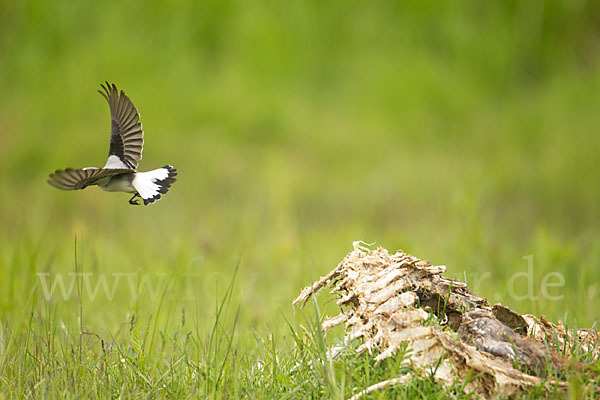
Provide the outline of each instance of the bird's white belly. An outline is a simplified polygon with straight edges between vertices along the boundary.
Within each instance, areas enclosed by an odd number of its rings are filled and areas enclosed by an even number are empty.
[[[134,193],[138,191],[133,187],[132,182],[134,175],[133,173],[129,174],[127,173],[109,177],[103,178],[96,183],[102,190],[112,192],[123,192]]]

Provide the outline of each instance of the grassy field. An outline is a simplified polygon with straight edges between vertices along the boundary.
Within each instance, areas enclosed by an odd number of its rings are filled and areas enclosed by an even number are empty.
[[[301,289],[333,268],[359,239],[448,266],[449,275],[467,281],[477,293],[524,313],[533,313],[581,327],[593,327],[600,318],[600,138],[598,127],[600,104],[600,6],[583,2],[438,2],[254,1],[88,2],[36,2],[0,2],[0,398],[188,398],[345,398],[378,381],[399,375],[403,354],[379,365],[348,350],[340,363],[324,362],[326,347],[343,337],[340,330],[321,337],[315,320],[334,309],[325,299],[302,314],[290,304]],[[126,194],[105,193],[94,187],[78,192],[60,192],[45,183],[48,174],[61,167],[103,166],[108,149],[109,109],[96,90],[107,79],[126,91],[141,112],[146,141],[141,169],[154,169],[171,162],[179,171],[178,181],[157,205],[131,208]],[[446,397],[444,390],[425,379],[372,394],[372,398]],[[543,286],[549,273],[560,274],[563,285]],[[561,283],[556,274],[545,282]]]

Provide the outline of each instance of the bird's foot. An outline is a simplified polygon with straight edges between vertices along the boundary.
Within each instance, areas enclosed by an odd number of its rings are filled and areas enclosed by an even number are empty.
[[[140,193],[135,193],[131,199],[129,199],[129,204],[132,205],[140,205],[140,204],[137,200],[133,200],[137,197],[142,197],[138,194]]]

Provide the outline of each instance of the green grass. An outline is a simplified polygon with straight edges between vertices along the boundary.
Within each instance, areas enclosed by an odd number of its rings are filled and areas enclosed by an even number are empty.
[[[596,22],[600,7],[582,2],[436,2],[256,1],[158,2],[152,5],[128,1],[62,3],[37,1],[0,4],[0,397],[146,397],[344,397],[397,373],[401,357],[376,365],[365,356],[344,355],[343,362],[324,364],[324,347],[343,337],[339,329],[319,340],[311,309],[305,319],[291,305],[299,290],[333,268],[359,239],[394,250],[399,248],[447,267],[450,276],[466,280],[479,294],[519,310],[566,321],[570,326],[590,327],[600,319],[600,177],[598,121],[600,81]],[[131,97],[141,112],[146,138],[142,170],[171,163],[181,171],[173,190],[152,207],[129,207],[126,194],[104,193],[93,187],[77,193],[59,192],[45,183],[47,175],[57,168],[102,165],[108,149],[108,106],[95,91],[104,80],[113,81]],[[444,391],[425,379],[372,396],[444,396]],[[47,300],[42,283],[60,278],[72,293],[63,297],[58,286]],[[543,278],[554,271],[564,276],[564,285],[542,291]],[[527,255],[533,255],[532,279],[520,278],[509,288],[512,275],[528,271]],[[328,302],[319,315],[333,314]],[[77,268],[72,250],[77,237]]]

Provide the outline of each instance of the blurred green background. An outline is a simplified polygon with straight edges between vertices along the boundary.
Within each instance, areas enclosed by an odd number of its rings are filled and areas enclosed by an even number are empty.
[[[470,282],[478,294],[520,310],[590,326],[600,317],[600,138],[598,130],[600,103],[600,3],[581,1],[432,2],[279,1],[222,1],[97,2],[1,1],[0,10],[0,312],[3,323],[23,317],[23,309],[53,307],[59,318],[76,325],[78,299],[53,296],[49,303],[43,299],[38,273],[48,273],[49,279],[75,272],[73,242],[78,239],[78,255],[94,286],[102,273],[112,286],[114,274],[134,273],[156,285],[166,280],[174,284],[161,309],[165,319],[186,307],[202,314],[213,311],[215,300],[225,289],[241,256],[234,294],[234,304],[240,307],[240,331],[285,331],[281,317],[292,313],[291,301],[303,287],[335,267],[358,239],[448,265],[449,275]],[[105,79],[127,92],[141,113],[146,138],[141,170],[172,164],[180,170],[178,181],[160,203],[147,207],[130,207],[127,194],[105,193],[94,187],[80,192],[60,192],[45,183],[48,174],[58,168],[104,165],[108,150],[109,112],[106,102],[96,91]],[[146,290],[134,297],[123,279],[114,298],[82,296],[87,329],[105,335],[118,329],[135,311],[141,319],[155,313],[159,298]],[[564,275],[565,285],[547,289],[551,296],[565,296],[560,302],[543,295],[540,284],[550,271]],[[533,255],[533,276],[516,279],[514,293],[527,299],[513,297],[508,284],[514,273],[527,272],[527,255]]]

